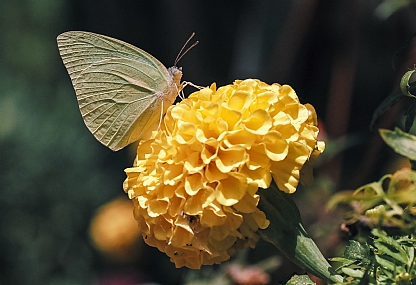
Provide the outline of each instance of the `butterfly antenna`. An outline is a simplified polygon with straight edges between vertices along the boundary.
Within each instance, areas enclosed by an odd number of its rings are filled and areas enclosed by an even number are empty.
[[[194,37],[195,34],[194,31],[185,43],[178,54],[175,60],[174,65],[175,67],[177,64],[185,54],[199,43],[199,41],[194,42],[192,45],[183,52],[183,51],[193,37]]]

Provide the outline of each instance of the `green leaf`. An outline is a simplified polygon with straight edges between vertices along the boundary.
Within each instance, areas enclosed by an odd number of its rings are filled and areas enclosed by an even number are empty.
[[[381,136],[388,146],[389,145],[396,152],[412,160],[416,160],[416,137],[410,134],[403,132],[399,128],[395,128],[395,131],[384,129],[379,130]]]
[[[358,269],[344,268],[342,268],[343,273],[344,273],[349,276],[356,278],[362,278],[364,276],[364,272]]]
[[[410,105],[406,111],[404,115],[405,117],[405,125],[404,130],[407,132],[409,132],[415,120],[416,116],[416,101],[413,101]]]
[[[369,260],[370,254],[370,250],[368,246],[360,244],[359,242],[354,240],[350,240],[350,245],[346,246],[345,250],[344,255],[347,259],[351,259],[359,261],[364,264],[369,264],[370,262],[370,258]]]
[[[405,269],[401,266],[396,263],[397,262],[392,262],[387,256],[375,255],[376,262],[381,266],[383,267],[391,272],[396,274],[401,272],[405,272]]]
[[[407,263],[408,269],[412,267],[412,263],[414,265],[416,265],[415,254],[415,249],[412,245],[408,245],[406,246],[408,257],[409,255],[408,265]]]
[[[381,115],[389,110],[393,106],[401,99],[405,96],[416,98],[416,96],[412,94],[416,91],[416,82],[409,83],[410,78],[416,70],[407,71],[403,77],[402,77],[400,85],[401,90],[397,92],[392,93],[385,99],[381,103],[374,112],[370,125],[370,130],[373,130],[375,124],[377,120]]]
[[[379,238],[374,241],[374,245],[378,250],[378,254],[383,254],[388,255],[388,256],[393,258],[399,262],[403,264],[407,264],[409,260],[409,257],[399,242],[398,242],[393,238],[387,235],[386,232],[377,230],[378,229],[374,229],[373,231],[372,229],[372,234],[377,237]]]
[[[335,262],[340,262],[346,264],[351,264],[355,262],[355,260],[347,259],[349,258],[339,257],[333,257],[335,258],[331,258],[328,260]]]
[[[285,284],[287,285],[315,285],[316,283],[311,280],[308,275],[293,275],[290,280]]]
[[[353,264],[357,263],[357,261],[341,257],[336,257],[334,258],[329,258],[330,261],[335,262],[341,262],[342,264],[336,270],[338,273],[343,268],[351,266],[356,266]]]
[[[389,246],[379,242],[375,242],[375,247],[384,254],[385,254],[403,264],[407,264],[408,262],[408,258],[404,252],[398,250],[393,246]]]
[[[412,69],[414,70],[407,71],[403,76],[400,83],[400,88],[403,94],[410,97],[416,98],[416,96],[411,93],[409,89],[410,87],[409,81],[411,77],[416,71],[416,69]]]
[[[386,112],[393,106],[401,99],[403,98],[403,94],[400,92],[395,92],[391,94],[384,100],[381,103],[374,112],[373,115],[370,125],[370,130],[373,130],[375,124],[378,119],[382,114]]]
[[[334,270],[322,254],[313,240],[306,232],[302,224],[299,210],[289,194],[285,193],[277,188],[276,184],[273,182],[267,190],[263,190],[259,189],[258,193],[261,197],[259,203],[259,209],[265,213],[271,224],[265,229],[258,230],[257,233],[262,239],[273,244],[293,262],[310,273],[322,279],[330,280],[334,282],[342,282],[343,278]]]

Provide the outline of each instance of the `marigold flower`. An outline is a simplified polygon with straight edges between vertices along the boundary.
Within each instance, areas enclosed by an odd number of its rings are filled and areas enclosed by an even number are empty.
[[[127,262],[137,258],[138,254],[139,254],[141,242],[140,237],[141,234],[136,222],[130,215],[133,209],[132,203],[125,197],[119,197],[100,207],[91,221],[90,228],[90,236],[93,243],[96,248],[107,256],[119,262]]]
[[[140,226],[146,243],[166,253],[178,267],[200,268],[201,265],[219,263],[228,259],[235,250],[255,245],[259,238],[255,231],[268,227],[269,223],[264,213],[257,208],[260,197],[257,193],[258,188],[267,188],[274,179],[280,190],[293,194],[299,182],[311,182],[311,171],[301,168],[310,166],[324,147],[323,143],[317,141],[318,130],[315,110],[310,104],[302,105],[291,86],[275,84],[269,85],[258,80],[246,79],[217,89],[215,84],[197,91],[181,102],[169,108],[158,131],[152,133],[151,138],[140,142],[133,167],[125,170],[128,177],[124,183],[124,190],[134,202],[134,215]]]

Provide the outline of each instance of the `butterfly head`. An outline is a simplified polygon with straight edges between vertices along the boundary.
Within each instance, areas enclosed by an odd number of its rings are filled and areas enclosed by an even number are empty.
[[[182,75],[182,69],[181,67],[173,66],[169,68],[168,67],[168,71],[174,84],[175,84],[178,92],[182,89],[182,86],[180,82]]]

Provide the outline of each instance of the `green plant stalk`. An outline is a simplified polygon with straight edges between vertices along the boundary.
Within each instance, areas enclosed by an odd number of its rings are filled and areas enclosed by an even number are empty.
[[[268,189],[257,191],[260,196],[259,209],[265,212],[267,218],[271,224],[265,229],[256,231],[261,238],[273,244],[293,262],[310,273],[322,279],[342,284],[343,278],[335,272],[335,271],[324,257],[315,243],[309,236],[302,225],[300,214],[296,205],[289,195],[278,189],[274,182]]]

